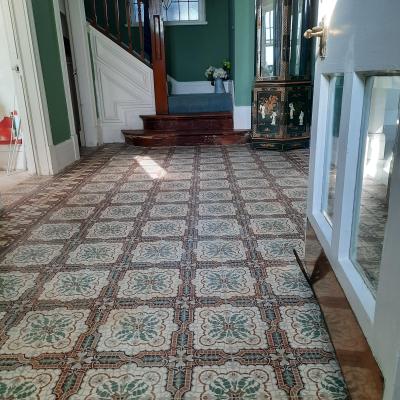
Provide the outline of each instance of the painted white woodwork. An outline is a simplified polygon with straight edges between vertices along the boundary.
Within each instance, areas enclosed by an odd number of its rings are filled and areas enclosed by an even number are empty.
[[[250,130],[251,128],[252,121],[251,120],[251,106],[234,106],[234,129],[245,130]]]
[[[60,15],[59,0],[53,0],[58,43],[59,48],[61,65],[63,78],[64,89],[66,100],[68,117],[70,129],[70,135],[71,139],[61,143],[66,150],[67,143],[69,143],[69,147],[67,152],[68,158],[67,164],[60,169],[61,164],[57,156],[56,156],[58,171],[64,168],[75,161],[79,160],[80,156],[78,139],[76,134],[76,130],[74,117],[69,79],[67,67],[67,62],[64,47],[62,28]]]
[[[400,73],[400,54],[398,50],[400,2],[393,0],[378,2],[374,0],[319,0],[319,20],[324,19],[328,27],[327,53],[325,60],[317,59],[315,73],[308,207],[308,217],[342,286],[380,367],[385,380],[384,400],[400,399],[400,372],[399,365],[400,343],[400,292],[398,288],[400,281],[400,264],[398,251],[400,232],[400,150],[396,154],[393,169],[389,202],[389,214],[386,226],[378,289],[375,295],[371,290],[349,257],[353,219],[356,213],[354,207],[357,179],[358,157],[363,130],[363,113],[366,77],[379,74]],[[331,111],[329,101],[331,89],[330,77],[336,74],[344,74],[344,86],[339,135],[339,145],[334,206],[334,216],[330,225],[321,209],[327,127]],[[382,123],[384,116],[379,114],[379,107],[375,107],[372,124],[376,126]],[[368,140],[382,140],[378,136]]]
[[[59,9],[61,13],[66,14],[66,0],[58,0],[59,5]]]
[[[52,150],[54,158],[55,165],[54,166],[55,174],[61,171],[79,159],[79,152],[78,154],[78,158],[76,157],[75,148],[78,148],[78,144],[76,134],[69,139],[63,142],[52,147]]]
[[[152,69],[124,50],[105,36],[98,32],[90,26],[89,31],[95,75],[96,92],[99,117],[99,124],[104,143],[124,142],[124,138],[121,133],[121,129],[142,129],[143,125],[140,115],[148,115],[155,114],[155,101]]]
[[[85,11],[84,2],[80,1],[67,1],[65,4],[71,45],[75,72],[76,85],[80,109],[81,125],[81,139],[82,145],[89,147],[94,147],[102,144],[98,128],[98,123],[96,109],[96,103],[94,81],[91,60],[89,41],[87,32],[88,28]]]

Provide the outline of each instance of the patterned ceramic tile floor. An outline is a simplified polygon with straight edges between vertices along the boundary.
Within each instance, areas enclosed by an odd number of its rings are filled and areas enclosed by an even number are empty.
[[[2,216],[0,271],[0,398],[37,399],[156,399],[249,400],[268,399],[341,400],[349,397],[316,300],[296,264],[292,252],[294,248],[303,256],[304,221],[308,151],[284,153],[256,152],[245,146],[142,149],[122,146],[107,146],[87,156],[66,172],[33,188],[28,182],[18,186],[21,196],[9,204]]]

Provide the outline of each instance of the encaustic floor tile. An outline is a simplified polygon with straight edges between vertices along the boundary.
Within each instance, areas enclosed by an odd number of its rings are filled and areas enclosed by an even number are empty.
[[[345,400],[348,395],[325,325],[313,294],[295,263],[293,248],[303,257],[305,175],[299,164],[307,165],[308,155],[305,151],[286,153],[257,152],[246,146],[227,146],[149,149],[116,145],[108,145],[82,157],[81,161],[60,175],[36,184],[37,190],[25,194],[23,187],[3,212],[5,230],[1,234],[2,252],[0,256],[0,316],[3,329],[0,338],[0,398],[52,399],[211,400],[236,399]]]

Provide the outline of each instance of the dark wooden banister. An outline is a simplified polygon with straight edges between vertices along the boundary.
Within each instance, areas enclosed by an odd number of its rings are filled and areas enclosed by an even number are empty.
[[[119,0],[111,0],[113,1],[115,33],[111,32],[109,2],[108,0],[104,0],[100,3],[103,9],[102,14],[104,17],[104,23],[100,25],[99,20],[99,3],[95,0],[91,0],[92,6],[92,18],[88,17],[87,19],[91,26],[106,36],[125,50],[149,66],[152,66],[150,60],[146,58],[146,54],[144,44],[144,29],[142,12],[139,7],[139,16],[140,20],[138,24],[139,34],[140,39],[139,46],[139,51],[135,51],[134,47],[132,31],[132,24],[133,2],[129,0],[125,0],[125,16],[126,20],[124,24],[127,28],[128,38],[128,42],[126,43],[122,40],[121,23],[121,13]],[[144,0],[138,0],[138,6],[140,7]]]
[[[138,0],[138,18],[139,28],[140,44],[141,54],[143,58],[145,53],[144,48],[144,32],[143,27],[142,4],[143,4],[142,0]]]
[[[156,107],[156,114],[168,114],[168,99],[167,78],[164,39],[164,30],[163,21],[161,15],[161,0],[149,0],[149,8],[151,32],[152,48],[152,55],[153,71]]]
[[[91,4],[92,17],[88,19],[89,23],[97,30],[144,63],[153,68],[154,85],[155,95],[155,104],[157,114],[168,114],[168,97],[166,63],[164,40],[164,28],[161,13],[162,5],[161,0],[150,0],[146,1],[142,0],[137,0],[138,11],[139,51],[136,51],[134,47],[132,29],[132,15],[134,12],[132,0],[125,0],[125,11],[121,6],[119,0],[112,0],[114,7],[114,18],[115,28],[114,33],[110,23],[109,0],[105,0],[98,2],[95,0],[90,0]],[[150,26],[151,44],[151,63],[146,57],[146,50],[145,25],[146,21]],[[126,21],[123,22],[127,29],[127,43],[123,42],[121,28],[121,15],[125,14]],[[105,21],[100,26],[99,11],[100,4],[103,8],[101,15],[104,17]],[[142,5],[144,5],[145,14],[143,15]],[[146,32],[146,37],[150,36],[147,30]]]
[[[131,22],[132,12],[132,5],[131,1],[127,0],[125,2],[127,21],[128,36],[129,46],[129,51],[131,52],[133,51],[132,38]],[[141,54],[144,59],[144,53],[143,55]]]
[[[96,0],[92,0],[93,16],[93,20],[95,25],[97,25],[97,15]]]
[[[105,17],[106,21],[106,32],[109,33],[110,29],[108,11],[108,5],[107,0],[103,0],[103,4]]]
[[[119,42],[122,42],[121,37],[120,20],[119,1],[120,0],[114,0],[114,11],[115,21],[117,32],[117,37]]]

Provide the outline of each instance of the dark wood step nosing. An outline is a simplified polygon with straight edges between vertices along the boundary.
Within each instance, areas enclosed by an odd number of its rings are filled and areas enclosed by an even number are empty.
[[[180,132],[166,132],[164,135],[159,132],[146,133],[134,131],[124,131],[125,140],[127,144],[137,146],[146,147],[169,146],[182,146],[205,145],[223,145],[244,144],[248,143],[249,136],[247,131],[213,132],[209,132],[205,134],[193,134],[189,133],[185,135]]]
[[[237,134],[242,135],[250,133],[250,130],[236,130],[232,129],[216,130],[198,130],[176,131],[167,131],[163,132],[158,130],[142,130],[122,130],[123,135],[135,136],[139,136],[143,137],[148,136],[150,137],[157,136],[163,137],[168,136],[179,136],[186,137],[184,136],[217,135],[228,135]]]

